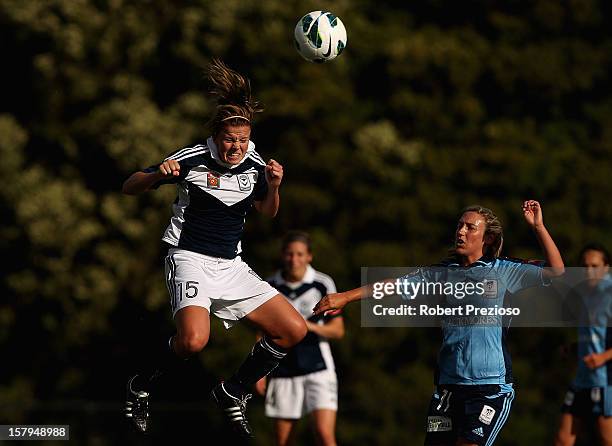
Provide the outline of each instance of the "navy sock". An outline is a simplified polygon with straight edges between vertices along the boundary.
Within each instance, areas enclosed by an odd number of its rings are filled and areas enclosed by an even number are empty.
[[[260,379],[267,375],[276,368],[282,359],[286,356],[288,349],[279,346],[269,338],[264,336],[253,346],[252,351],[236,372],[227,382],[227,390],[235,396],[242,396],[247,393],[251,393],[252,386]],[[242,395],[236,395],[240,392]]]
[[[176,355],[172,346],[172,342],[173,336],[167,341],[163,342],[152,354],[146,362],[145,366],[140,370],[137,377],[134,381],[134,387],[139,390],[143,390],[149,392],[158,380],[162,376],[172,370],[184,361]]]

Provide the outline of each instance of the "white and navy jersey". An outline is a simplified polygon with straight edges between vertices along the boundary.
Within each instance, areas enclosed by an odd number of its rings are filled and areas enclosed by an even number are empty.
[[[219,157],[217,148],[212,138],[208,138],[206,144],[186,148],[173,152],[164,160],[173,159],[180,163],[180,175],[169,177],[154,184],[153,188],[172,183],[177,185],[177,197],[173,205],[173,215],[162,239],[171,245],[183,249],[215,257],[234,259],[241,251],[240,241],[243,232],[246,214],[252,208],[254,201],[260,201],[265,198],[268,188],[265,178],[265,162],[254,149],[255,145],[250,140],[247,152],[240,164],[232,165],[222,162]],[[143,170],[148,173],[158,171],[159,163]]]
[[[335,283],[329,276],[317,271],[309,265],[301,282],[292,283],[285,281],[280,271],[267,281],[280,292],[306,320],[322,324],[331,318],[313,314],[313,308],[325,295],[336,292]],[[271,374],[272,377],[290,377],[304,375],[327,369],[334,370],[335,366],[328,341],[312,332],[308,332],[305,338],[292,349]]]

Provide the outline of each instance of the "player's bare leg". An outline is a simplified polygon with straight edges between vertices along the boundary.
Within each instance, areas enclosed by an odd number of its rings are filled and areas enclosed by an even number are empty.
[[[174,319],[177,327],[177,331],[172,341],[172,347],[177,356],[181,358],[186,358],[203,350],[208,342],[210,334],[210,317],[207,308],[196,306],[189,306],[183,308],[177,312]]]
[[[315,441],[317,446],[336,446],[335,430],[336,422],[336,416],[337,412],[335,410],[327,409],[319,409],[311,412],[313,430],[315,435]]]
[[[295,436],[295,430],[296,420],[292,419],[275,419],[274,425],[275,429],[275,446],[289,446],[294,444]]]
[[[597,424],[599,435],[600,440],[602,446],[612,446],[612,417],[608,417],[600,416],[597,420]]]
[[[266,302],[262,305],[247,315],[246,318],[267,335],[277,345],[288,350],[302,340],[307,332],[307,328],[304,319],[283,296],[279,294]]]
[[[573,446],[575,443],[578,431],[579,431],[579,424],[578,419],[571,414],[567,413],[563,413],[561,416],[559,428],[555,438],[555,446]]]
[[[217,385],[212,391],[211,396],[218,406],[224,413],[236,432],[243,437],[249,438],[253,436],[252,431],[246,418],[246,408],[247,400],[252,396],[250,392],[255,383],[272,371],[286,355],[288,350],[302,340],[308,331],[303,318],[284,297],[278,294],[248,314],[245,318],[265,334],[254,346],[251,352],[235,374],[226,381]]]
[[[151,388],[154,382],[175,363],[181,358],[185,359],[199,352],[204,348],[208,341],[210,330],[209,312],[205,308],[196,306],[190,306],[179,310],[175,316],[177,331],[173,337],[161,347],[158,356],[154,358],[156,366],[148,365],[145,372],[133,376],[128,380],[125,410],[125,415],[139,432],[148,432],[150,423],[149,402]]]

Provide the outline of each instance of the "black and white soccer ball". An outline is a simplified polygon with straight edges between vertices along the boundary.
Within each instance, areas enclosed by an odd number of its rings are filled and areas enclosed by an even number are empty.
[[[332,60],[342,53],[347,43],[347,35],[345,27],[341,20],[331,12],[321,11],[313,11],[303,16],[298,22],[294,31],[295,42],[298,52],[307,60],[313,62],[320,63]]]

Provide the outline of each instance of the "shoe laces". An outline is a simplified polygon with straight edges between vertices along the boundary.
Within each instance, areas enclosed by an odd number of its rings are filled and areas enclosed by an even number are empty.
[[[237,398],[237,401],[240,408],[242,412],[245,412],[246,410],[247,401],[252,398],[252,394],[246,394],[241,398]]]
[[[242,409],[242,410],[246,410],[246,405],[247,401],[251,399],[253,396],[253,394],[249,393],[248,393],[240,399],[239,398],[238,403]]]

